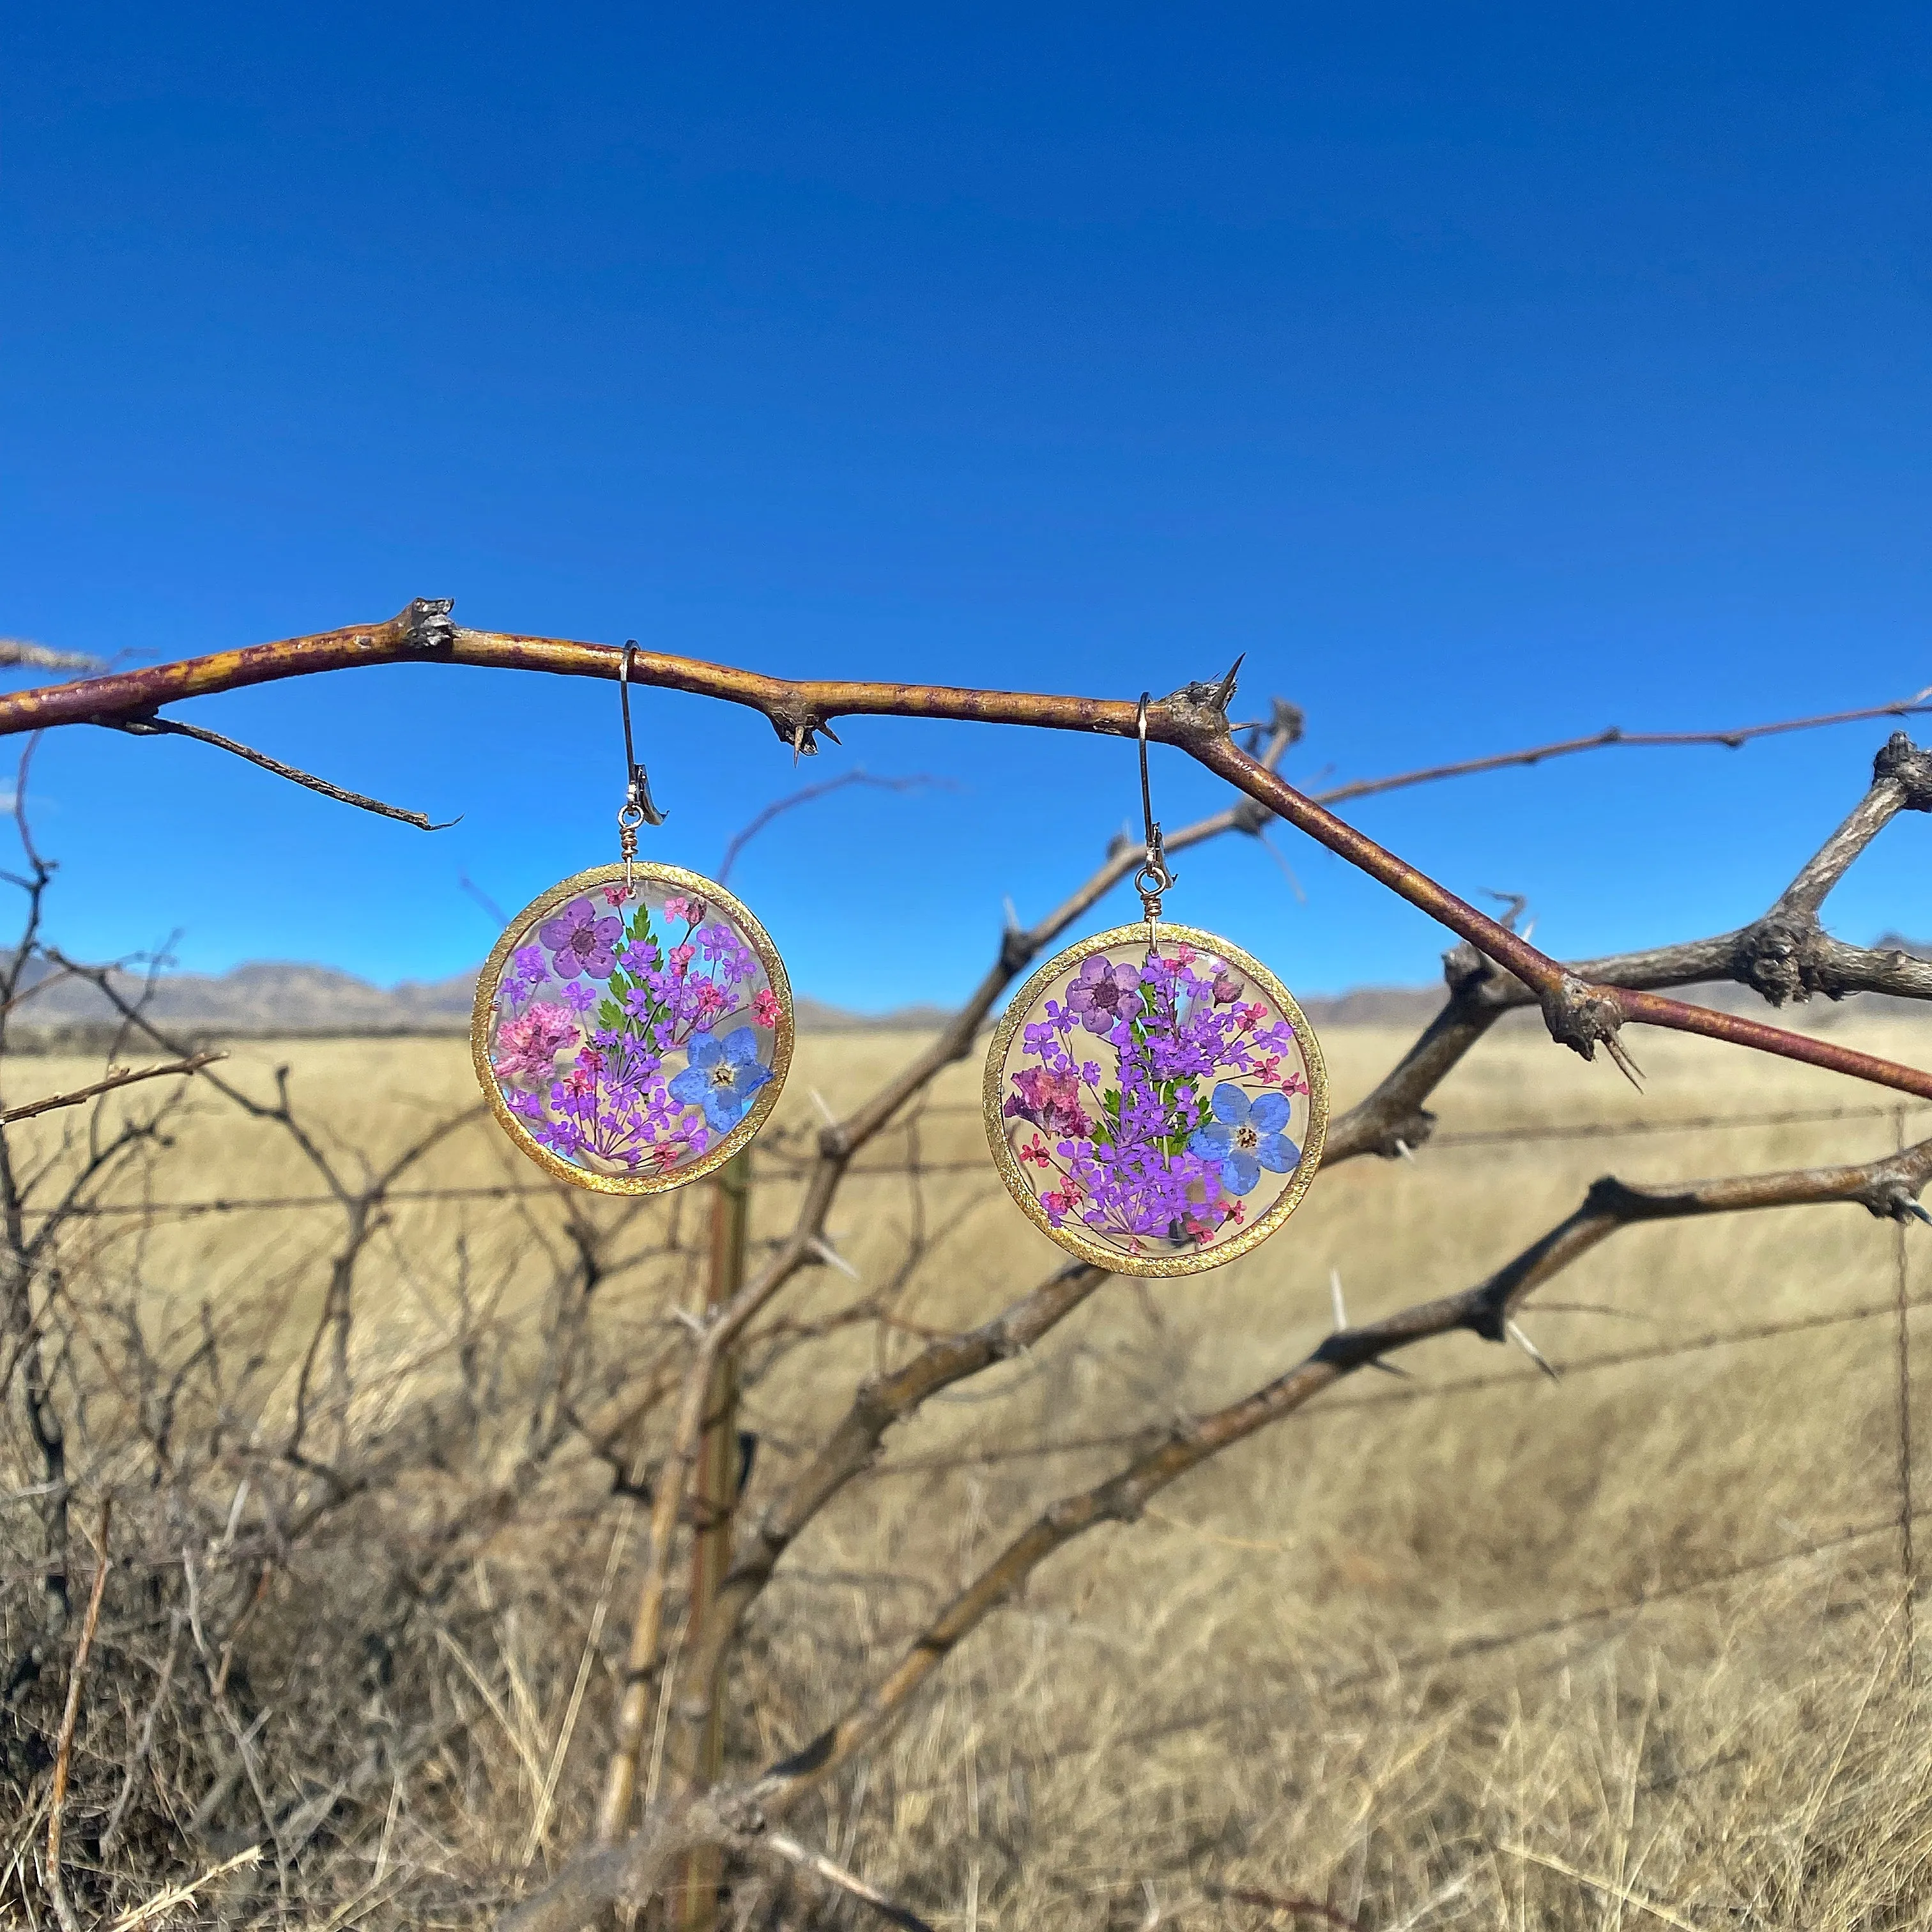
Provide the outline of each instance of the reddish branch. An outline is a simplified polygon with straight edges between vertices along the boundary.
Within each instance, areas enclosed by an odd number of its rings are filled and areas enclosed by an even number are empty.
[[[1899,731],[1878,752],[1868,791],[1762,917],[1742,928],[1702,940],[1575,963],[1568,970],[1630,1006],[1652,997],[1648,989],[1728,980],[1748,987],[1776,1006],[1821,993],[1834,1000],[1862,991],[1915,999],[1932,999],[1932,964],[1900,951],[1853,947],[1825,932],[1820,915],[1826,896],[1885,826],[1902,811],[1932,812],[1932,757]],[[1532,988],[1467,946],[1454,949],[1444,959],[1451,994],[1442,1011],[1402,1060],[1367,1097],[1331,1126],[1324,1158],[1329,1161],[1366,1150],[1390,1155],[1426,1140],[1434,1123],[1423,1101],[1504,1012],[1537,1000]],[[1708,1012],[1704,1030],[1723,1038],[1752,1023]]]
[[[1712,1035],[1932,1098],[1932,1075],[1658,996],[1655,988],[1729,976],[1773,1000],[1871,988],[1926,997],[1932,969],[1906,956],[1845,947],[1822,934],[1819,909],[1836,880],[1898,811],[1932,809],[1932,763],[1900,732],[1884,749],[1866,798],[1761,921],[1684,947],[1564,968],[1329,812],[1338,800],[1623,742],[1736,743],[1772,730],[1918,709],[1909,704],[1732,733],[1627,738],[1614,733],[1340,788],[1318,799],[1287,785],[1274,768],[1299,731],[1298,716],[1279,706],[1264,750],[1238,746],[1226,721],[1233,673],[1218,684],[1190,684],[1150,710],[1148,736],[1178,747],[1244,794],[1242,800],[1170,838],[1168,849],[1283,818],[1452,928],[1467,944],[1452,955],[1450,1004],[1381,1090],[1336,1125],[1330,1156],[1395,1150],[1427,1132],[1421,1100],[1502,1011],[1535,1000],[1554,1036],[1589,1058],[1598,1042],[1623,1061],[1617,1030],[1632,1021]],[[1915,1214],[1932,1161],[1930,1143],[1872,1165],[1658,1190],[1601,1181],[1576,1213],[1478,1288],[1331,1337],[1304,1364],[1229,1408],[1162,1435],[1107,1483],[1054,1505],[960,1596],[890,1675],[812,1748],[739,1793],[677,1796],[622,1846],[578,1862],[514,1919],[535,1928],[578,1922],[560,1915],[647,1890],[665,1860],[700,1843],[797,1858],[838,1884],[849,1876],[769,1831],[770,1821],[878,1736],[952,1648],[1055,1550],[1099,1522],[1129,1519],[1166,1484],[1397,1348],[1458,1328],[1524,1342],[1512,1312],[1539,1283],[1630,1222],[1814,1200],[1855,1200],[1895,1219]],[[794,1228],[756,1276],[711,1318],[687,1366],[670,1449],[655,1484],[651,1538],[599,1828],[608,1843],[628,1832],[640,1743],[656,1692],[671,1548],[703,1427],[711,1372],[788,1280],[828,1254],[824,1219],[854,1153],[920,1094],[940,1068],[970,1051],[982,1021],[1030,960],[1139,862],[1130,846],[1034,929],[1010,931],[980,988],[940,1035],[878,1095],[823,1134]],[[604,646],[464,631],[450,623],[448,604],[422,601],[389,622],[0,699],[0,733],[78,722],[196,736],[353,803],[375,806],[157,712],[176,699],[356,664],[440,661],[614,678],[621,654]],[[744,1612],[796,1536],[876,1452],[886,1431],[937,1390],[1044,1336],[1106,1279],[1080,1268],[1066,1269],[973,1335],[940,1338],[896,1373],[861,1387],[848,1417],[766,1514],[694,1649],[684,1716],[707,1712]],[[650,652],[632,655],[634,677],[756,708],[797,754],[842,714],[930,717],[1130,735],[1137,707],[1124,702],[930,686],[788,681]],[[890,1915],[898,1910],[854,1882],[847,1888]]]
[[[184,699],[325,670],[402,662],[450,663],[615,679],[628,653],[633,680],[736,703],[759,711],[795,752],[810,752],[830,719],[849,715],[928,718],[1131,736],[1137,729],[1138,706],[1126,700],[944,686],[837,680],[790,680],[666,654],[556,638],[472,631],[451,622],[451,599],[417,599],[393,619],[0,698],[0,735],[59,725],[154,724],[160,706]],[[1618,1031],[1630,1022],[1708,1035],[1932,1099],[1932,1074],[1750,1021],[1582,979],[1291,786],[1234,744],[1225,711],[1234,683],[1233,671],[1217,684],[1190,683],[1149,709],[1145,728],[1150,740],[1174,746],[1435,919],[1521,980],[1535,994],[1553,1037],[1589,1058],[1599,1043],[1622,1060]]]

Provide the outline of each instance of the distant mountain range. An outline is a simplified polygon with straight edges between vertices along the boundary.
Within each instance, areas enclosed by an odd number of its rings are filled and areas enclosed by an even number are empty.
[[[434,982],[406,981],[388,989],[339,970],[302,963],[262,962],[245,963],[218,976],[172,972],[157,975],[151,986],[139,973],[116,972],[112,979],[116,992],[130,1003],[145,997],[144,1012],[158,1025],[194,1032],[368,1034],[463,1032],[470,1026],[476,976],[473,970]],[[19,1024],[36,1029],[91,1028],[115,1021],[114,1005],[93,986],[38,964],[28,976],[34,991],[19,1011]],[[871,1028],[932,1030],[947,1016],[938,1006],[912,1006],[883,1016],[862,1016],[805,996],[795,1002],[797,1021],[802,1030],[830,1030]]]
[[[474,971],[430,982],[409,981],[387,989],[337,969],[305,964],[266,962],[244,964],[219,976],[171,972],[157,976],[146,1003],[146,1012],[158,1024],[194,1034],[397,1034],[464,1032],[470,1024],[476,977]],[[1438,1010],[1443,998],[1441,986],[1357,988],[1340,996],[1303,1000],[1310,1019],[1316,1025],[1420,1026]],[[114,1008],[93,986],[38,964],[28,977],[34,989],[18,1011],[16,1024],[34,1030],[92,1029],[115,1020]],[[795,1008],[801,1030],[933,1030],[950,1016],[944,1007],[922,1004],[878,1015],[861,1015],[808,997],[800,997]],[[1762,1011],[1762,1003],[1741,988],[1713,986],[1697,995],[1704,1004]],[[1876,943],[1880,949],[1899,948],[1921,958],[1932,957],[1932,946],[1889,933]],[[140,998],[148,986],[138,974],[116,974],[116,989],[130,1001]],[[1873,1003],[1922,1010],[1915,1003],[1888,1000]]]

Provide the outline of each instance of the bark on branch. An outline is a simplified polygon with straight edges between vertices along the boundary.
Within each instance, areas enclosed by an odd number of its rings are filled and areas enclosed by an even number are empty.
[[[1932,1139],[1868,1162],[1652,1187],[1606,1177],[1593,1184],[1577,1209],[1481,1282],[1459,1293],[1417,1304],[1378,1322],[1338,1330],[1288,1371],[1215,1412],[1178,1422],[1111,1478],[1049,1506],[994,1559],[910,1644],[896,1667],[808,1745],[740,1789],[690,1798],[646,1820],[626,1845],[582,1856],[501,1922],[501,1932],[574,1932],[603,1907],[646,1897],[673,1856],[666,1846],[688,1846],[694,1818],[712,1834],[698,1842],[747,1844],[882,1737],[953,1651],[996,1610],[1020,1594],[1040,1564],[1088,1531],[1108,1522],[1134,1521],[1154,1496],[1187,1473],[1300,1408],[1351,1374],[1416,1343],[1457,1331],[1528,1346],[1514,1318],[1534,1290],[1625,1226],[1786,1205],[1855,1203],[1879,1218],[1931,1220],[1918,1200],[1932,1178]],[[852,1414],[814,1466],[834,1479],[856,1457],[861,1466],[891,1418],[888,1405],[862,1395]],[[939,1360],[930,1350],[897,1394],[910,1403]],[[1069,1293],[1075,1270],[1055,1279]]]
[[[1932,812],[1932,757],[1900,730],[1876,754],[1872,782],[1864,796],[1760,919],[1739,929],[1689,942],[1576,962],[1568,969],[1579,983],[1612,989],[1627,1004],[1651,989],[1730,981],[1751,988],[1775,1006],[1820,992],[1834,1000],[1858,992],[1932,1000],[1932,964],[1895,948],[1882,951],[1850,946],[1825,932],[1819,916],[1827,896],[1885,827],[1903,811]],[[1435,1120],[1423,1102],[1457,1062],[1504,1012],[1538,1001],[1532,988],[1465,944],[1444,956],[1450,997],[1443,1010],[1402,1061],[1366,1099],[1331,1125],[1324,1158],[1330,1161],[1370,1151],[1391,1157],[1426,1140]],[[1704,1030],[1726,1038],[1730,1016],[1713,1014]]]
[[[667,654],[561,639],[468,630],[451,622],[452,599],[417,599],[391,620],[0,698],[0,735],[70,724],[153,722],[160,706],[188,698],[324,670],[409,662],[452,663],[615,679],[627,658],[634,680],[739,704],[759,711],[795,753],[812,752],[831,718],[880,715],[1004,724],[1131,736],[1139,729],[1139,707],[1126,700],[957,687],[838,680],[788,680]],[[1595,984],[1575,974],[1284,782],[1233,742],[1226,714],[1236,673],[1215,682],[1190,682],[1148,709],[1144,726],[1149,740],[1177,746],[1235,785],[1268,813],[1289,822],[1435,919],[1520,980],[1536,995],[1552,1037],[1589,1059],[1599,1044],[1620,1060],[1619,1029],[1631,1022],[1706,1034],[1932,1099],[1932,1073],[1657,996]]]

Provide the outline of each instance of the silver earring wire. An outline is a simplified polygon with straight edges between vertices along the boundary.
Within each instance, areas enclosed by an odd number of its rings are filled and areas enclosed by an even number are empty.
[[[630,674],[636,641],[627,639],[620,658],[620,689],[626,770],[626,801],[617,814],[622,858],[626,868],[625,886],[627,896],[634,890],[633,869],[636,856],[638,829],[643,825],[659,826],[664,822],[666,814],[656,806],[651,796],[646,770],[635,754],[629,693]]]
[[[1144,914],[1150,930],[1160,918],[1162,896],[1175,884],[1176,878],[1166,862],[1161,826],[1153,814],[1146,724],[1151,694],[1144,692],[1141,695],[1136,714],[1145,844],[1145,860],[1134,882],[1142,901]]]

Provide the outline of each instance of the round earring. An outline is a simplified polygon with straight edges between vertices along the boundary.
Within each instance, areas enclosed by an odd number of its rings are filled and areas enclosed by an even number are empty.
[[[592,868],[554,885],[509,921],[478,976],[472,1025],[472,1056],[478,1080],[499,1122],[519,1148],[556,1178],[605,1193],[646,1194],[682,1185],[719,1167],[757,1133],[776,1105],[793,1055],[794,1018],[791,988],[781,958],[761,924],[733,894],[695,872],[636,859],[638,827],[664,823],[632,742],[628,687],[633,644],[626,643],[619,675],[628,773],[617,863]]]
[[[992,1150],[1004,1184],[1030,1220],[1065,1250],[1115,1273],[1160,1276],[1192,1274],[1234,1259],[1276,1232],[1301,1201],[1319,1163],[1328,1121],[1328,1082],[1318,1043],[1289,989],[1252,955],[1212,933],[1161,921],[1163,895],[1175,884],[1150,805],[1144,692],[1138,719],[1147,858],[1136,879],[1144,922],[1095,934],[1060,952],[1034,973],[1010,1003],[994,1034],[986,1069],[982,1108]]]

